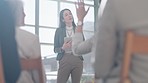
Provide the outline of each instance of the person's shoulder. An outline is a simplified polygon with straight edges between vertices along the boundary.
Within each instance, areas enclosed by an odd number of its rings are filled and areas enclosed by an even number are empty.
[[[64,28],[58,28],[57,27],[56,32],[61,32]]]
[[[115,5],[122,5],[123,4],[132,2],[133,1],[125,0],[107,0],[109,1]],[[125,5],[124,4],[124,6],[125,6]]]
[[[32,33],[19,28],[16,28],[16,36],[21,37],[32,39],[34,39],[38,38],[38,36]]]
[[[131,3],[131,1],[127,0],[107,0],[106,3],[105,7],[108,6],[111,10],[118,11],[119,11],[123,8],[124,10],[125,6],[126,5],[129,3]]]
[[[65,29],[63,28],[59,28],[61,27],[57,28],[57,30],[60,30],[58,31]]]

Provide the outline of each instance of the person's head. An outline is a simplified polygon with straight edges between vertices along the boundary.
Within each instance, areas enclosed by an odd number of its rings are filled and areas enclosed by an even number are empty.
[[[60,14],[60,18],[59,21],[60,19],[59,24],[60,29],[61,28],[65,28],[66,25],[72,25],[74,28],[76,26],[74,22],[73,16],[70,10],[68,9],[65,9],[61,10]]]
[[[25,15],[24,11],[23,2],[20,0],[7,0],[12,10],[12,14],[13,13],[16,20],[16,25],[17,27],[25,25],[24,24]]]

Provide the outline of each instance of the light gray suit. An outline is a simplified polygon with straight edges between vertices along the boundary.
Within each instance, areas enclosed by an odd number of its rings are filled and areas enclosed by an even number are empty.
[[[94,63],[95,70],[95,74],[97,78],[103,78],[107,79],[107,83],[113,83],[108,79],[112,79],[114,77],[119,77],[119,74],[121,63],[123,53],[124,45],[125,32],[128,30],[132,29],[136,32],[140,34],[147,34],[148,36],[148,0],[108,0],[99,24],[97,29],[97,33],[95,35],[94,48],[92,49],[95,49],[95,65]],[[135,54],[132,59],[131,69],[130,73],[130,77],[133,83],[148,83],[148,65],[147,67],[148,61],[148,56],[136,56],[139,54]],[[75,49],[80,46],[77,45],[78,46],[73,48]],[[84,45],[83,48],[86,48]],[[115,83],[117,82],[112,82]]]

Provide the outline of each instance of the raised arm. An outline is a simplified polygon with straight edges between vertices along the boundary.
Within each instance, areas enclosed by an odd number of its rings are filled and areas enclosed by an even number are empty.
[[[74,37],[73,35],[72,46],[72,50],[74,54],[74,55],[79,56],[83,54],[85,54],[91,52],[92,44],[92,43],[91,39],[87,40],[83,42],[84,38],[83,33],[83,22],[84,18],[88,12],[89,11],[89,7],[86,11],[85,8],[84,0],[78,0],[78,2],[76,2],[75,7],[76,7],[76,11],[78,20],[78,23],[76,29]]]

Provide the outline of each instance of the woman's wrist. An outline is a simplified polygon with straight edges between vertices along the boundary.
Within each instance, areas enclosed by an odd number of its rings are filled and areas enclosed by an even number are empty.
[[[77,25],[80,26],[84,25],[83,24],[83,20],[78,20],[78,21]]]
[[[78,19],[77,28],[76,27],[76,32],[82,32],[83,22],[83,20],[82,19]]]
[[[82,21],[83,23],[83,19],[78,18],[78,21]]]
[[[76,33],[80,33],[84,30],[82,30],[82,26],[77,26],[76,31]]]
[[[65,52],[66,51],[62,48],[64,47],[61,47],[61,53]]]

